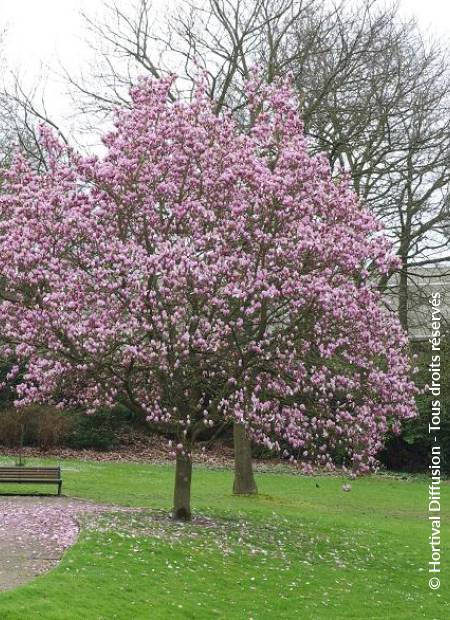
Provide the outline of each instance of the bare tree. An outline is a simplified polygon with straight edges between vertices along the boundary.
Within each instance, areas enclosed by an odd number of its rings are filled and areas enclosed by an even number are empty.
[[[84,113],[106,113],[117,105],[128,105],[128,87],[143,73],[157,77],[174,71],[182,77],[180,92],[173,92],[173,97],[188,96],[200,68],[208,75],[210,94],[217,103],[217,110],[232,109],[246,124],[245,85],[255,64],[268,82],[288,72],[292,74],[301,97],[305,130],[311,136],[313,149],[327,152],[333,171],[350,170],[356,190],[366,204],[382,218],[395,243],[402,265],[398,294],[400,319],[407,330],[408,273],[411,265],[431,265],[448,260],[441,231],[449,224],[448,195],[450,164],[448,138],[450,126],[449,73],[447,52],[436,43],[426,43],[414,20],[401,21],[396,4],[388,6],[376,0],[363,0],[356,5],[346,1],[331,7],[315,0],[185,0],[161,23],[148,0],[139,0],[125,10],[122,3],[106,1],[103,23],[86,16],[97,60],[88,80],[67,76],[76,91]],[[389,283],[389,277],[379,283],[384,290]]]
[[[376,11],[376,5],[367,4],[363,12],[338,11],[329,18],[332,26],[322,31],[321,61],[315,56],[315,72],[307,65],[308,57],[303,56],[296,77],[299,90],[306,93],[303,115],[308,133],[315,138],[315,148],[328,152],[331,168],[337,171],[344,169],[350,170],[355,188],[365,203],[383,219],[388,232],[394,241],[401,264],[395,283],[400,321],[408,330],[408,307],[414,267],[447,263],[450,257],[443,232],[449,221],[450,147],[449,143],[450,125],[449,72],[447,52],[434,43],[426,44],[413,20],[403,23],[398,19],[395,5],[388,10]],[[390,277],[381,279],[380,287],[386,290]],[[298,36],[300,50],[302,37],[300,32]]]
[[[51,127],[67,145],[68,140],[60,128],[48,113],[43,91],[39,90],[37,86],[27,90],[24,86],[18,73],[10,72],[8,81],[4,84],[0,94],[0,108],[7,116],[7,126],[9,133],[10,143],[21,150],[34,164],[37,169],[46,169],[45,155],[42,151],[39,136],[39,125],[43,124]]]
[[[397,4],[387,5],[379,0],[362,0],[357,4],[344,0],[337,5],[324,4],[318,0],[182,0],[174,12],[160,21],[148,0],[141,0],[124,10],[123,3],[106,0],[103,23],[86,16],[96,57],[95,64],[81,77],[67,75],[85,117],[104,115],[117,105],[128,105],[128,89],[140,73],[158,77],[173,72],[181,76],[179,90],[172,93],[172,97],[188,97],[200,69],[207,74],[210,94],[216,102],[218,114],[223,109],[232,110],[245,130],[251,121],[247,113],[244,85],[251,75],[252,67],[257,66],[262,79],[269,82],[288,73],[292,75],[300,96],[301,112],[312,149],[326,152],[333,172],[349,171],[360,199],[382,218],[400,259],[400,270],[381,278],[379,288],[395,295],[401,322],[407,330],[411,288],[417,269],[446,263],[450,258],[448,249],[450,160],[450,107],[447,51],[434,42],[426,42],[414,20],[400,20]],[[242,429],[235,429],[236,453],[241,461],[240,468],[248,464],[249,446],[243,446]],[[242,488],[254,491],[251,473],[247,467]]]
[[[0,166],[7,166],[13,151],[24,137],[26,130],[20,114],[20,106],[17,100],[11,97],[6,93],[5,88],[0,87]],[[4,42],[7,31],[6,29],[0,29],[0,67],[4,82],[10,74],[8,67],[8,63],[4,53]]]

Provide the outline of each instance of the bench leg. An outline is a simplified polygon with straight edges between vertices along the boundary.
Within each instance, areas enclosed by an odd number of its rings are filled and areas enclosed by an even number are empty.
[[[58,485],[58,496],[62,495],[61,494],[61,492],[62,482],[59,482]]]

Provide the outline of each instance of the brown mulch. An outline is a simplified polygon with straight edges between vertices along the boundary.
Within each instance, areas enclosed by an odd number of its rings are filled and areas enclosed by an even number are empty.
[[[130,462],[146,462],[159,463],[173,461],[170,455],[171,449],[166,441],[157,437],[147,436],[138,436],[130,443],[122,444],[116,449],[105,451],[91,449],[50,448],[45,450],[37,447],[24,447],[21,451],[23,458],[44,458],[92,460],[97,461]],[[194,452],[194,459],[198,462],[204,461],[208,464],[224,467],[230,467],[233,463],[233,449],[223,444],[216,444],[213,448],[202,451],[201,447]],[[0,446],[0,456],[18,457],[19,449]]]

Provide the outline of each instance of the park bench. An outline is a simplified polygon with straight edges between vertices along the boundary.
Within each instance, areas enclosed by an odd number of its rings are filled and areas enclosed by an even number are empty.
[[[62,481],[60,467],[34,467],[14,466],[12,467],[0,467],[0,483],[29,484],[58,484],[58,495],[61,494]]]

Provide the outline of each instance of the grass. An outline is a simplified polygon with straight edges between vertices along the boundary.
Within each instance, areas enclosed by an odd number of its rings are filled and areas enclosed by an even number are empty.
[[[256,620],[279,618],[313,620],[368,619],[443,620],[450,617],[449,577],[450,573],[449,516],[450,485],[442,483],[442,567],[440,591],[429,590],[428,573],[430,527],[427,518],[427,481],[423,478],[399,479],[377,476],[355,480],[349,493],[341,492],[342,477],[306,477],[272,473],[258,475],[259,497],[235,497],[231,495],[232,473],[197,467],[193,480],[193,503],[196,512],[209,518],[204,523],[185,526],[153,518],[151,510],[169,510],[171,502],[173,471],[171,466],[67,461],[62,462],[65,495],[145,509],[134,513],[113,513],[87,520],[79,541],[65,555],[58,568],[17,589],[0,594],[0,620],[141,620],[191,619]]]

